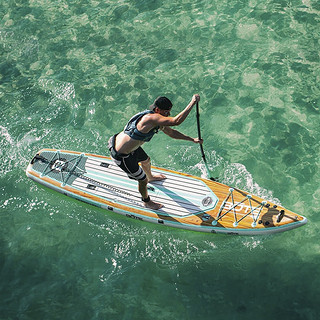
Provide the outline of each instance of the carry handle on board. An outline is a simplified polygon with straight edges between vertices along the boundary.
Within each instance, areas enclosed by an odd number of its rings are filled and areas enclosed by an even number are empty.
[[[203,146],[200,142],[200,148],[202,156],[203,161],[206,169],[207,175],[209,178],[210,176],[210,180],[217,181],[218,179],[219,178],[215,178],[211,177],[209,168],[208,167],[204,151]],[[196,103],[196,111],[197,123],[198,135],[198,139],[201,140],[200,120],[199,105],[198,100]]]

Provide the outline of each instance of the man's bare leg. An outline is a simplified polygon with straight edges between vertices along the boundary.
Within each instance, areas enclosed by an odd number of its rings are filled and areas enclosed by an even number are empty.
[[[151,161],[149,157],[148,158],[148,159],[144,161],[141,162],[141,166],[144,171],[146,174],[149,182],[154,181],[162,180],[166,179],[166,176],[162,174],[153,174],[151,171]]]
[[[152,201],[149,197],[147,188],[148,178],[143,179],[145,180],[139,181],[138,189],[143,199],[149,199],[146,203],[146,201],[143,202],[145,207],[155,210],[157,210],[164,206],[163,205],[159,203]]]

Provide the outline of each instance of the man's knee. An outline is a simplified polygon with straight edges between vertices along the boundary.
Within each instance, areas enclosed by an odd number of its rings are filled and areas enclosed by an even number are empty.
[[[150,164],[151,160],[149,156],[146,160],[142,161],[141,160],[141,164],[146,165]]]

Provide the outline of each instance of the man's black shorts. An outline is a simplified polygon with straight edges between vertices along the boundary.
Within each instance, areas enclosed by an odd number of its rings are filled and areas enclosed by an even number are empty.
[[[147,177],[145,173],[138,163],[144,161],[148,159],[148,156],[142,148],[140,147],[134,151],[129,154],[121,154],[115,151],[114,147],[116,134],[115,136],[111,137],[109,141],[109,149],[113,160],[123,171],[127,173],[128,177],[135,180],[143,180]]]

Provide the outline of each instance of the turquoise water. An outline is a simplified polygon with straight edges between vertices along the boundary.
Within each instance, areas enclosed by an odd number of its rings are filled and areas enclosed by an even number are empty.
[[[319,211],[320,203],[319,145],[320,65],[320,6],[317,0],[290,1],[274,0],[135,1],[0,0],[0,256],[0,318],[5,319],[302,319],[319,319],[320,275]],[[201,94],[201,124],[208,164],[214,176],[219,176],[221,181],[272,200],[308,218],[307,226],[278,235],[259,237],[238,237],[196,233],[135,221],[70,199],[41,187],[27,178],[24,172],[29,160],[41,148],[48,147],[107,154],[106,140],[110,135],[120,130],[131,115],[147,107],[157,96],[165,94],[173,101],[175,114],[182,110],[195,92]],[[173,141],[160,133],[145,148],[155,165],[198,175],[205,173],[198,146],[184,141]],[[194,110],[178,130],[192,136],[197,134]]]

